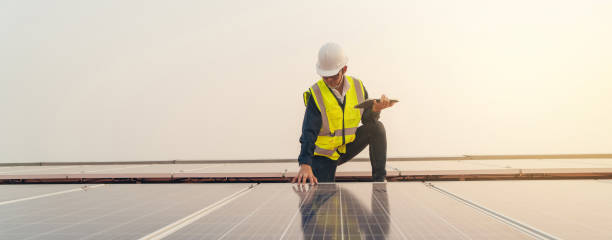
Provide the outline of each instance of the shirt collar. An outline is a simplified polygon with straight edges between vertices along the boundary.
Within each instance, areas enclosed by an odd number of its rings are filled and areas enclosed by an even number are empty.
[[[343,76],[343,80],[344,84],[343,85],[342,92],[339,92],[335,89],[334,88],[330,88],[332,92],[339,100],[343,101],[344,97],[345,96],[347,92],[350,87],[350,83],[349,85],[347,78],[346,80],[346,76]]]

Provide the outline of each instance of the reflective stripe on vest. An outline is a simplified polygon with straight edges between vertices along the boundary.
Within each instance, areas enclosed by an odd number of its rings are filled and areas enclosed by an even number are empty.
[[[325,106],[325,104],[319,104],[324,102],[320,88],[318,84],[314,84],[312,88],[316,99],[318,103],[317,104],[321,113],[322,119],[322,126],[320,131],[319,136],[326,135],[330,135],[328,118]]]
[[[340,156],[336,150],[344,153],[346,149],[344,145],[354,141],[356,131],[359,125],[363,113],[363,109],[356,109],[354,106],[364,101],[364,91],[361,81],[346,75],[345,81],[349,81],[350,87],[346,94],[344,110],[339,105],[335,96],[327,86],[323,80],[319,81],[310,88],[316,104],[321,113],[322,121],[322,125],[316,142],[315,155],[320,155],[325,156],[333,160],[337,160]]]
[[[357,95],[358,102],[361,103],[365,101],[363,87],[359,80],[355,78],[352,78],[353,80]],[[363,108],[359,108],[360,114],[362,115],[364,110]]]
[[[319,136],[341,136],[342,134],[342,129],[337,129],[339,130],[334,131],[334,133],[329,133],[329,131],[325,133],[324,133],[321,131],[320,130]],[[345,135],[355,134],[357,129],[357,127],[354,127],[350,128],[345,128],[344,131],[345,131]]]
[[[325,149],[321,148],[318,146],[316,146],[315,149],[315,153],[322,154],[320,155],[330,156],[334,154],[335,152],[336,154],[336,149],[330,150]]]

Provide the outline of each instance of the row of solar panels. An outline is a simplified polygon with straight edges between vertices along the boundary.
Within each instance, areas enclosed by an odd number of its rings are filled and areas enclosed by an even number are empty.
[[[544,239],[548,238],[581,239],[611,239],[612,205],[612,180],[544,180],[539,181],[475,181],[421,183],[417,182],[323,184],[313,187],[276,183],[252,184],[144,184],[78,185],[0,185],[0,239],[265,239],[383,239]]]
[[[64,173],[68,174],[83,173],[198,173],[228,173],[239,172],[239,173],[296,171],[298,167],[297,162],[272,162],[270,163],[216,163],[208,164],[204,163],[194,164],[120,164],[98,165],[55,165],[33,166],[0,166],[0,175],[33,174],[57,174]],[[517,169],[568,168],[612,168],[612,159],[517,159],[513,160],[465,160],[421,161],[387,161],[388,170],[417,171],[446,170]],[[356,161],[339,166],[338,171],[343,172],[362,171],[370,169],[370,162]]]
[[[279,182],[286,181],[296,174],[298,167],[297,163],[292,162],[264,163],[222,163],[180,164],[127,164],[105,165],[54,165],[32,166],[8,166],[0,167],[0,183],[73,182],[132,182],[136,181],[149,182],[240,181],[244,182],[253,181],[257,182],[274,181]],[[548,178],[612,178],[612,161],[607,159],[517,159],[515,160],[470,160],[416,161],[388,161],[387,166],[389,180],[484,179]],[[361,161],[355,161],[339,166],[337,175],[339,180],[368,180],[370,176],[370,163]]]

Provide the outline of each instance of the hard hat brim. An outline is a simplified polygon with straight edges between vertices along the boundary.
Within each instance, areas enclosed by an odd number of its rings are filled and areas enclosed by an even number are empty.
[[[341,67],[336,69],[328,70],[326,70],[320,69],[318,65],[316,69],[318,74],[322,77],[326,77],[333,76],[339,73],[339,72],[344,66]]]

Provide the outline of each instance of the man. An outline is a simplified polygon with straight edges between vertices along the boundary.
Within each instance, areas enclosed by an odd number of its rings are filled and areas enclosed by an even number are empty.
[[[361,80],[346,75],[348,59],[339,45],[335,43],[325,43],[319,51],[316,68],[317,72],[322,78],[304,93],[304,101],[307,106],[302,128],[301,145],[301,152],[298,158],[300,169],[297,175],[291,182],[315,184],[319,182],[335,182],[336,167],[350,160],[363,150],[369,144],[370,158],[372,169],[372,177],[374,181],[384,181],[386,174],[385,166],[386,162],[386,133],[383,125],[379,120],[381,110],[393,105],[386,96],[382,95],[380,101],[376,101],[364,108],[354,108],[358,104],[363,102],[369,97]],[[360,120],[364,125],[359,126]]]

